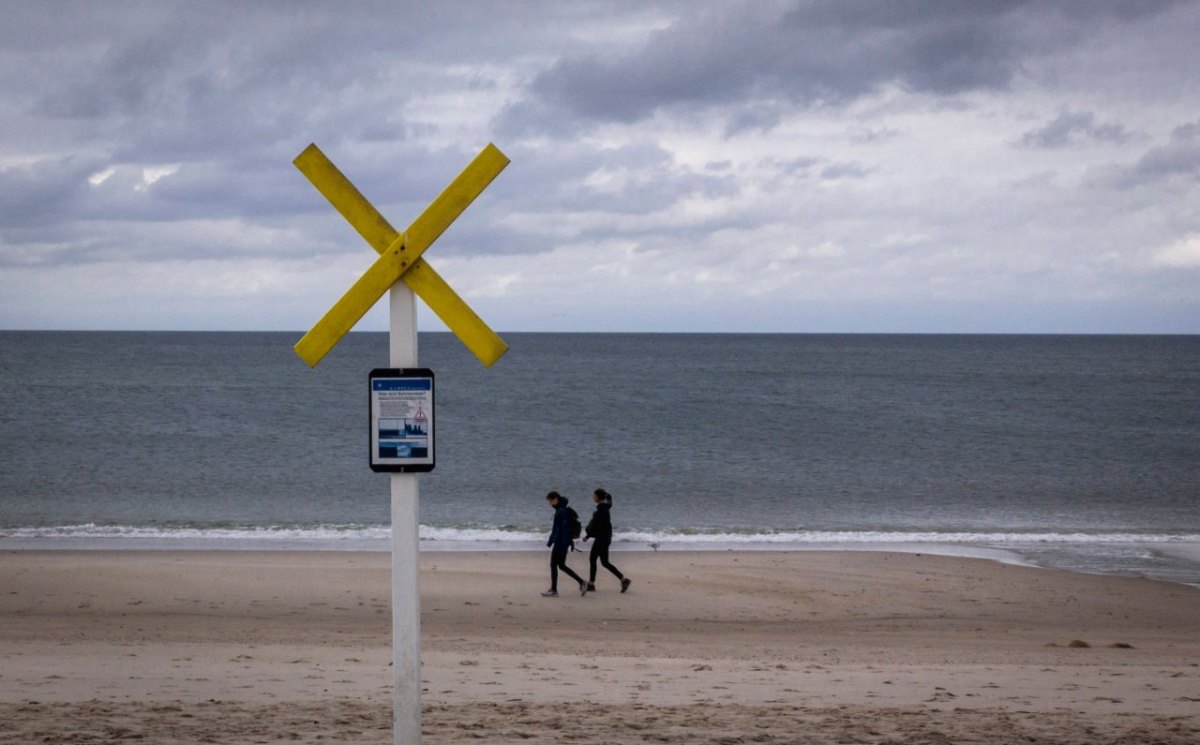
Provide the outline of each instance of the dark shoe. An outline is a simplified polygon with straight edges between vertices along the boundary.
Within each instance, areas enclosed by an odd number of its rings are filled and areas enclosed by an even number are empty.
[[[589,584],[584,581],[580,581],[579,586],[580,584],[580,595],[585,596],[589,590]]]
[[[621,581],[621,588],[620,592],[625,593],[628,589],[631,584],[631,579],[627,578],[623,578]]]
[[[557,597],[559,593],[555,590],[551,590],[541,593],[541,597]]]
[[[588,582],[587,585],[587,591],[590,592],[595,592],[596,588],[593,582]]]

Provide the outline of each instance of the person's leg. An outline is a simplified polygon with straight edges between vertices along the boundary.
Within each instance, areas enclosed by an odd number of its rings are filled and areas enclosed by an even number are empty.
[[[564,553],[557,567],[562,570],[566,574],[571,577],[577,582],[581,584],[586,584],[585,581],[566,564],[566,557]]]
[[[609,561],[609,544],[605,543],[601,548],[599,555],[600,563],[620,580],[624,580],[624,577],[620,571]]]
[[[593,543],[589,557],[589,565],[590,569],[589,574],[589,584],[594,585],[597,571],[597,563],[599,556],[599,550],[600,546],[599,542]]]
[[[631,580],[623,575],[609,560],[609,550],[610,544],[606,543],[602,547],[599,556],[602,565],[616,576],[620,580],[621,593],[625,593],[631,584]]]
[[[549,592],[552,594],[557,594],[557,574],[560,569],[577,582],[580,586],[581,594],[586,594],[587,590],[587,583],[566,564],[567,551],[565,549],[552,551],[551,558],[551,568],[552,586]]]

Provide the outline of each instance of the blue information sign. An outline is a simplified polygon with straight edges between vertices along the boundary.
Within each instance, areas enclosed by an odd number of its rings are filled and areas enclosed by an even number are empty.
[[[378,368],[371,371],[369,378],[370,404],[370,466],[372,470],[384,472],[425,472],[433,470],[435,462],[434,435],[434,373],[428,368]]]

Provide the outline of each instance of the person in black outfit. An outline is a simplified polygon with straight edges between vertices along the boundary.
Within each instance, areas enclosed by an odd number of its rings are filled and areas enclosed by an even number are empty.
[[[622,593],[626,592],[632,581],[623,575],[609,560],[609,551],[612,539],[612,528],[610,512],[612,504],[612,495],[603,489],[599,488],[594,491],[593,498],[596,508],[585,530],[585,534],[582,540],[586,542],[591,538],[595,539],[590,552],[590,579],[587,585],[587,591],[595,591],[595,583],[598,561],[619,579]]]
[[[567,508],[569,500],[554,490],[547,494],[546,499],[555,512],[550,536],[546,545],[552,549],[550,565],[551,569],[551,585],[549,591],[541,593],[543,597],[558,597],[557,586],[559,568],[579,583],[581,597],[588,592],[588,583],[566,565],[567,551],[574,548],[574,541],[571,531],[570,519]]]

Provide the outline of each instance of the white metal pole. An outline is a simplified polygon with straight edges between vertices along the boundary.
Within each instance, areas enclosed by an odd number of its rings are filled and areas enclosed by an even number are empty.
[[[393,677],[394,691],[393,733],[395,745],[419,745],[421,736],[420,604],[419,569],[419,488],[417,474],[393,473],[391,477]],[[417,333],[415,299],[414,292],[400,280],[389,291],[390,321],[390,366],[398,368],[417,366]]]

